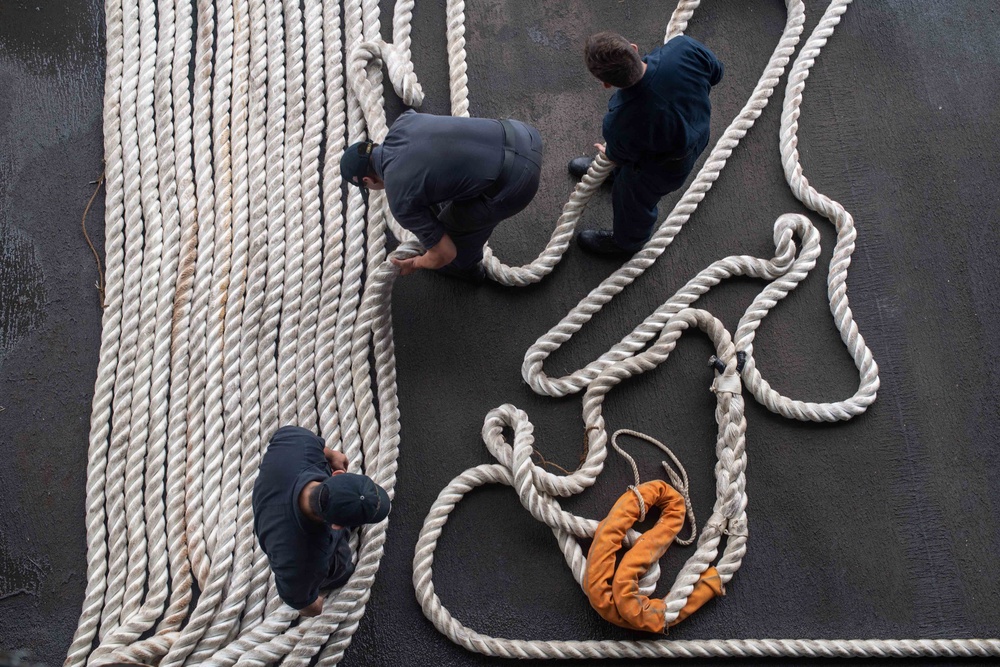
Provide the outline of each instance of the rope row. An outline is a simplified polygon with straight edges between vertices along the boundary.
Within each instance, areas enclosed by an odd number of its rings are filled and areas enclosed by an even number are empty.
[[[352,467],[393,488],[395,455],[370,437],[373,410],[358,412],[355,394],[373,393],[367,382],[367,353],[356,327],[361,288],[368,270],[364,240],[385,237],[377,221],[367,226],[357,200],[342,214],[337,156],[343,149],[347,105],[355,109],[352,135],[364,132],[357,100],[347,104],[340,5],[308,0],[301,6],[262,0],[207,1],[110,0],[106,5],[108,60],[105,112],[108,287],[88,465],[88,584],[81,621],[65,664],[134,661],[167,665],[272,662],[279,657],[305,665],[325,644],[324,664],[339,662],[360,617],[379,561],[384,535],[371,531],[360,536],[358,572],[320,618],[296,624],[297,614],[280,603],[265,558],[253,536],[250,493],[266,438],[282,422],[293,421],[318,430],[333,443],[343,439]],[[379,32],[377,4],[362,15],[360,3],[346,2],[351,40]],[[373,345],[383,368],[392,367],[391,342],[378,335]],[[381,392],[395,391],[392,373],[375,371]],[[384,241],[372,243],[367,253],[378,263],[384,255]],[[320,149],[327,142],[320,179]],[[384,415],[392,402],[379,399]]]

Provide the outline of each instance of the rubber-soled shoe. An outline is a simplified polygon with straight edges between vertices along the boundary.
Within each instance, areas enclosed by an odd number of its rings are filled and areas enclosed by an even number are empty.
[[[595,254],[609,256],[630,257],[637,251],[633,250],[627,250],[619,246],[613,239],[613,231],[609,229],[598,229],[596,230],[583,230],[577,236],[577,243],[586,251]]]
[[[568,165],[568,171],[573,177],[579,179],[587,172],[593,160],[591,156],[582,156],[571,159]]]
[[[486,280],[486,273],[482,262],[477,262],[476,264],[462,269],[447,265],[436,270],[438,274],[455,278],[475,284],[483,284]]]

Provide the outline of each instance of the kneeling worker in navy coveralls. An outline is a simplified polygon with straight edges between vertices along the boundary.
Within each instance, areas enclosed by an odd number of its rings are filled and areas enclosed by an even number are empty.
[[[607,145],[595,144],[616,166],[612,173],[614,222],[613,229],[584,230],[578,236],[578,243],[586,250],[605,255],[632,255],[652,237],[657,216],[659,199],[682,186],[709,141],[711,108],[709,92],[723,78],[723,65],[708,48],[688,36],[677,36],[643,58],[638,55],[638,47],[616,32],[601,32],[588,38],[585,48],[587,69],[608,88],[619,88],[610,99],[602,130]],[[591,159],[583,156],[570,162],[569,171],[578,178],[588,170]]]
[[[346,472],[347,460],[345,455],[325,447],[324,440],[306,429],[294,426],[284,426],[273,435],[261,462],[253,493],[254,530],[263,551],[267,554],[280,598],[305,616],[316,616],[321,612],[324,598],[319,591],[337,588],[345,584],[354,571],[348,529],[384,520],[390,511],[390,500],[385,490],[367,476]]]
[[[486,276],[482,265],[483,247],[497,224],[523,210],[537,193],[542,157],[542,142],[537,129],[518,121],[429,115],[407,110],[394,122],[381,145],[361,141],[347,148],[341,161],[342,176],[348,182],[361,188],[367,198],[367,189],[385,189],[391,213],[401,226],[415,234],[426,250],[422,256],[394,261],[405,276],[418,269],[430,269],[479,283]]]

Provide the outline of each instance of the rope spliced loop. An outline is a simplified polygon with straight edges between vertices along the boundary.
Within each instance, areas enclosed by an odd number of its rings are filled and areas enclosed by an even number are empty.
[[[681,530],[686,512],[685,498],[665,481],[655,480],[633,487],[620,497],[606,518],[598,525],[588,556],[584,587],[591,605],[605,620],[628,629],[660,633],[683,620],[716,596],[725,595],[719,572],[710,566],[701,575],[683,608],[668,622],[666,600],[649,598],[639,590],[639,582],[653,564],[662,557]],[[635,494],[642,498],[645,507],[657,507],[662,511],[653,528],[642,534],[615,567],[616,555],[623,545],[627,532],[644,512]]]

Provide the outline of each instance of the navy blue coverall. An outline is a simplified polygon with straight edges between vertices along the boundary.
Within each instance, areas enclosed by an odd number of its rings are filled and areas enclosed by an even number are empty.
[[[274,573],[277,591],[283,602],[296,609],[306,608],[316,600],[321,589],[338,588],[348,580],[355,568],[349,543],[349,531],[344,528],[334,530],[328,525],[311,521],[301,510],[298,500],[303,489],[311,481],[321,482],[330,477],[331,470],[323,452],[325,441],[307,429],[286,425],[275,432],[261,461],[252,496],[254,531]]]
[[[509,136],[499,120],[421,114],[408,109],[394,122],[383,142],[373,150],[371,163],[378,176],[383,180],[390,210],[401,226],[415,234],[425,248],[430,249],[447,233],[456,245],[457,255],[450,266],[464,270],[482,260],[484,245],[498,223],[524,209],[531,201],[538,189],[542,156],[542,139],[535,128],[515,120],[508,121],[514,137]],[[505,162],[505,146],[509,148],[510,156]]]
[[[723,65],[707,47],[687,36],[678,36],[643,58],[648,68],[641,80],[632,86],[618,90],[611,98],[602,128],[606,144],[606,155],[617,164],[613,189],[614,242],[625,250],[637,250],[651,237],[657,216],[659,199],[683,184],[709,140],[711,108],[709,90],[723,78]]]

